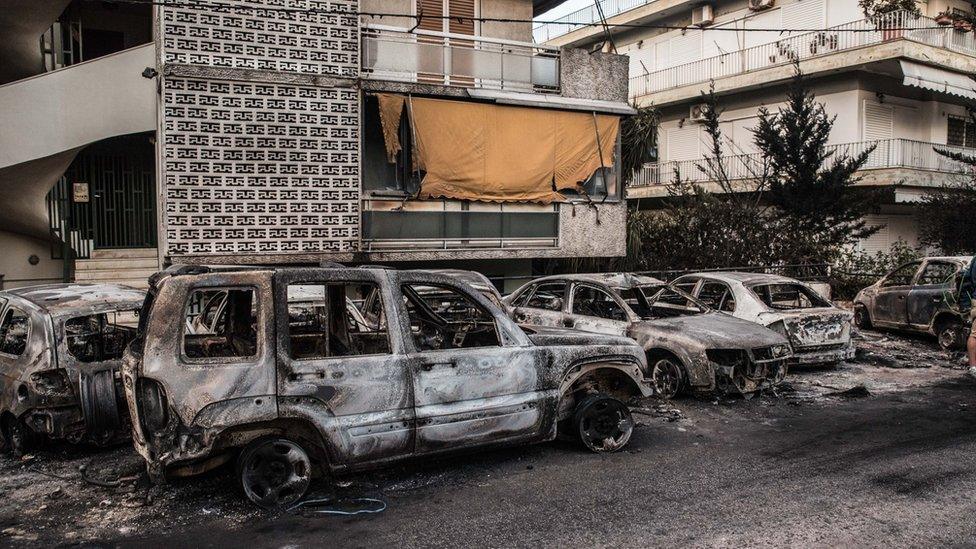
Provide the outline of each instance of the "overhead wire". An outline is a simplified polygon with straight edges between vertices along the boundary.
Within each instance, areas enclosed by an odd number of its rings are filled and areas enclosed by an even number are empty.
[[[555,20],[545,20],[520,18],[444,15],[434,15],[390,12],[349,10],[332,8],[298,8],[220,3],[209,0],[85,0],[83,1],[113,4],[130,4],[192,9],[211,9],[219,11],[251,11],[261,13],[275,12],[283,13],[356,16],[382,19],[383,18],[432,19],[496,23],[533,23],[537,25],[565,25],[577,27],[610,27],[624,29],[695,30],[710,32],[753,32],[796,33],[822,32],[873,33],[879,30],[874,28],[831,28],[827,27],[805,28],[766,28],[702,27],[695,25],[672,25],[648,23],[612,23],[600,21],[586,23]],[[947,27],[939,25],[930,26],[885,27],[885,31],[910,31],[943,30]]]

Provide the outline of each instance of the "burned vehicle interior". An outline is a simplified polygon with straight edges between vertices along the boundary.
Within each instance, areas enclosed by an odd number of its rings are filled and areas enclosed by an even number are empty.
[[[290,356],[294,359],[313,359],[317,358],[387,354],[391,351],[381,295],[376,285],[371,283],[350,283],[341,282],[324,284],[289,284],[288,289],[288,303]]]
[[[750,286],[750,290],[759,298],[762,303],[774,310],[790,310],[831,307],[831,304],[811,289],[799,284],[780,283]]]
[[[15,356],[20,356],[25,351],[28,339],[29,325],[29,317],[23,312],[15,308],[11,307],[5,314],[0,327],[0,353]]]
[[[689,295],[668,285],[651,285],[649,286],[637,286],[619,290],[620,295],[631,309],[641,318],[649,320],[703,314],[707,309]]]
[[[433,350],[494,346],[501,345],[492,315],[464,295],[448,287],[406,284],[401,287],[408,314],[411,333],[418,350],[422,351]]]
[[[136,329],[134,325],[135,311],[120,310],[70,318],[64,324],[67,350],[74,359],[82,363],[90,363],[121,359],[127,345],[136,335]]]
[[[255,288],[234,288],[214,290],[195,290],[190,296],[186,306],[185,317],[186,327],[183,344],[183,351],[186,357],[193,359],[212,358],[245,357],[255,356],[257,352],[257,314]]]

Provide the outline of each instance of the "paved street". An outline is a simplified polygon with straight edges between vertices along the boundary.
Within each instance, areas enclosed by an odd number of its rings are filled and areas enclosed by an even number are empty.
[[[795,373],[778,393],[747,400],[680,399],[674,409],[652,400],[635,416],[641,424],[626,452],[598,457],[563,442],[489,452],[355,477],[338,492],[341,498],[372,496],[389,505],[383,513],[350,517],[293,515],[270,518],[253,509],[232,487],[228,471],[181,481],[148,493],[142,479],[131,488],[92,487],[80,479],[76,468],[90,459],[83,454],[39,454],[26,463],[0,462],[0,529],[11,543],[96,541],[126,544],[151,542],[155,546],[226,545],[268,546],[333,544],[341,546],[634,546],[705,546],[970,545],[976,539],[974,454],[976,450],[976,383],[927,341],[868,333],[858,360],[835,369]],[[123,477],[133,465],[126,447],[101,453],[99,462]],[[63,496],[45,496],[60,486]]]

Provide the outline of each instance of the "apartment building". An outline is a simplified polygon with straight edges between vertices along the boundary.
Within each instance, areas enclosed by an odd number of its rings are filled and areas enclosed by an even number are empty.
[[[165,264],[315,264],[326,261],[477,268],[491,275],[529,274],[533,259],[623,255],[626,208],[616,172],[620,117],[627,115],[627,57],[534,44],[531,17],[562,2],[551,0],[226,0],[155,3],[72,0],[0,0],[0,250],[0,275],[6,287],[58,280],[110,280],[142,285],[149,274]]]
[[[970,75],[976,72],[976,42],[971,28],[949,24],[938,15],[972,8],[967,1],[937,0],[919,4],[923,17],[897,12],[872,19],[866,18],[854,0],[741,0],[712,2],[669,0],[605,0],[600,3],[609,24],[681,28],[611,27],[610,37],[617,51],[630,57],[630,96],[642,105],[657,105],[661,113],[657,162],[647,166],[626,191],[628,197],[650,207],[667,192],[664,186],[676,174],[716,189],[696,167],[708,148],[701,123],[700,94],[713,82],[722,106],[722,130],[727,139],[725,166],[733,178],[746,189],[761,160],[756,153],[752,132],[760,106],[773,111],[783,102],[795,59],[828,113],[837,117],[829,145],[840,153],[855,154],[875,146],[863,171],[861,184],[886,189],[878,214],[868,219],[883,229],[858,244],[865,251],[887,250],[898,239],[917,244],[916,202],[931,188],[960,177],[963,167],[934,153],[933,146],[966,151],[976,146],[976,134],[963,106],[976,95]],[[600,19],[595,7],[589,6],[559,19],[569,24],[537,25],[533,30],[537,41],[554,46],[592,47],[608,39],[603,28],[584,25]]]

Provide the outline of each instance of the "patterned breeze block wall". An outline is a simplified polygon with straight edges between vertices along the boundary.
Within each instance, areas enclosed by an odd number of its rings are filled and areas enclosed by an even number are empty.
[[[169,255],[249,253],[345,252],[355,250],[359,234],[358,119],[357,90],[351,89],[174,78],[164,80],[164,178],[166,189],[165,221]]]
[[[358,75],[358,30],[356,15],[342,15],[341,12],[355,12],[359,6],[356,0],[221,0],[220,5],[231,4],[241,8],[216,11],[212,8],[170,7],[162,9],[163,62],[231,68],[254,69],[304,73],[354,78]]]
[[[358,23],[355,16],[339,14],[357,9],[356,0],[220,0],[241,7],[229,12],[202,7],[162,7],[162,61],[169,65],[189,65],[217,69],[211,74],[196,69],[191,75],[174,71],[164,77],[162,123],[163,182],[165,186],[164,227],[168,255],[289,254],[356,251],[359,239],[359,110],[357,89],[315,85],[314,77],[357,77],[358,67]],[[251,8],[255,6],[321,10],[313,13]],[[247,80],[252,69],[262,70],[261,82]]]

